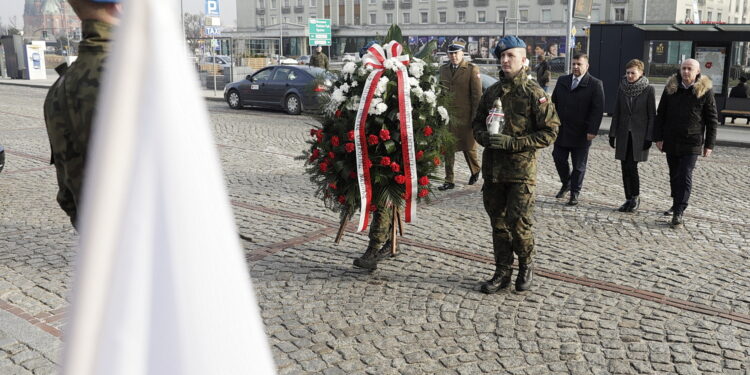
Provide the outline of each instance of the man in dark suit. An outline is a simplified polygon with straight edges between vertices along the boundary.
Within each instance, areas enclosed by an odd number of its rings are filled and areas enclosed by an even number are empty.
[[[570,196],[567,204],[572,206],[577,204],[586,168],[588,154],[591,142],[597,135],[603,115],[604,105],[604,95],[602,82],[588,73],[589,61],[587,54],[576,54],[572,61],[572,74],[563,76],[559,78],[552,94],[552,99],[560,119],[561,123],[559,134],[555,142],[552,154],[562,185],[556,197],[561,198],[570,190]],[[568,162],[568,158],[572,158],[572,171]]]

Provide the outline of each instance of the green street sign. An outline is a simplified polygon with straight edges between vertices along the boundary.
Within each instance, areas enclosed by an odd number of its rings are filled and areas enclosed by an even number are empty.
[[[309,46],[316,46],[323,45],[327,46],[331,45],[331,19],[309,19],[308,22]]]

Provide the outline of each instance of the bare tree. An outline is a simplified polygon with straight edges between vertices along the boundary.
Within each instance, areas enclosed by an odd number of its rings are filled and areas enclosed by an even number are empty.
[[[184,19],[185,37],[188,39],[192,39],[201,38],[203,35],[203,30],[205,26],[205,16],[202,12],[197,14],[186,13],[184,15]]]

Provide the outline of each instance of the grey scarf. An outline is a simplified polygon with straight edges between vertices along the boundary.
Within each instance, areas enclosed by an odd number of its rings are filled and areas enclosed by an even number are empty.
[[[630,84],[624,76],[620,84],[620,88],[627,97],[633,98],[637,96],[643,92],[649,85],[649,81],[647,77],[643,76],[639,78],[639,80]]]

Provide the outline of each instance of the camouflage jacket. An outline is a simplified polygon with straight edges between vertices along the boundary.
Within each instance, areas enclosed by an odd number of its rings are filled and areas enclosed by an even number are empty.
[[[329,69],[329,60],[327,54],[326,56],[323,52],[317,53],[319,52],[315,52],[311,57],[309,65],[312,66],[323,68],[327,70]]]
[[[109,51],[113,25],[99,21],[85,20],[82,24],[83,39],[79,45],[79,57],[68,69],[63,65],[57,68],[60,76],[50,89],[44,102],[44,116],[52,153],[52,160],[57,170],[59,190],[58,202],[74,222],[79,201],[81,187],[83,182],[84,167],[90,132],[98,95],[103,62]]]
[[[536,150],[548,146],[553,143],[558,133],[560,122],[554,107],[549,97],[537,82],[528,78],[528,68],[524,70],[511,80],[504,77],[486,90],[481,99],[472,126],[475,139],[484,147],[482,165],[482,171],[485,181],[496,182],[519,182],[535,184],[537,171],[536,158]],[[489,145],[486,119],[497,97],[501,97],[505,118],[505,124],[502,133],[514,137],[509,150],[499,150],[487,148]]]

